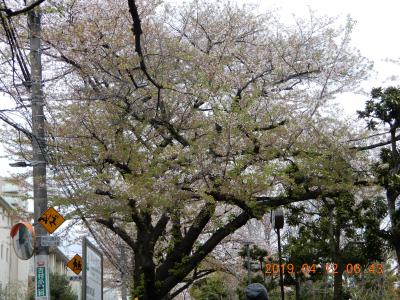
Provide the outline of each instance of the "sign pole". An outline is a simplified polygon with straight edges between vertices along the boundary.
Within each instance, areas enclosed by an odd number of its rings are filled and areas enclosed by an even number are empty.
[[[40,236],[47,236],[47,231],[36,222],[47,208],[46,164],[46,146],[44,124],[44,100],[42,86],[41,40],[41,16],[40,7],[36,7],[28,12],[28,25],[30,45],[30,52],[29,56],[31,68],[30,77],[30,81],[26,85],[30,87],[31,99],[32,121],[32,138],[33,164],[33,190],[34,208],[35,230],[39,239],[35,253],[35,300],[46,300],[50,299],[49,290],[48,258],[49,248],[41,245]]]

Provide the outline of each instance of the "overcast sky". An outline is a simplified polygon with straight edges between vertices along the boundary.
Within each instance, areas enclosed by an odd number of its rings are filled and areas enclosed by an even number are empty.
[[[380,86],[399,85],[397,75],[400,75],[400,67],[393,63],[385,62],[388,59],[398,59],[400,56],[400,41],[399,37],[400,25],[400,1],[390,0],[373,1],[359,0],[263,0],[238,0],[244,3],[255,3],[259,5],[261,10],[275,8],[279,8],[284,21],[289,20],[293,18],[293,14],[299,17],[303,16],[308,17],[310,8],[319,15],[337,16],[339,19],[344,21],[348,15],[357,22],[352,35],[352,44],[361,51],[361,54],[374,62],[374,70],[369,80],[362,84],[362,88],[369,92],[372,87]],[[337,97],[338,101],[345,110],[348,115],[355,115],[355,111],[364,107],[366,96],[346,94]]]

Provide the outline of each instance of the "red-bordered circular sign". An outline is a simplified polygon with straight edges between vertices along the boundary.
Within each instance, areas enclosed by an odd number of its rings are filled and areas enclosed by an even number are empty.
[[[26,222],[19,222],[12,227],[10,232],[13,242],[13,247],[16,254],[19,259],[27,260],[33,256],[35,248],[35,231],[32,225]]]

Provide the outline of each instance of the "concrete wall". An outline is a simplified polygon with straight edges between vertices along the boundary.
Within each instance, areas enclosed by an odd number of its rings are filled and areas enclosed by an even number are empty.
[[[27,290],[29,267],[29,260],[20,260],[15,254],[12,244],[12,240],[10,236],[10,230],[13,224],[20,220],[15,215],[15,211],[11,210],[3,204],[5,203],[1,201],[0,206],[0,285],[3,290],[8,286],[12,289],[16,289],[16,285],[23,293]]]
[[[7,285],[10,280],[10,259],[12,247],[9,235],[10,229],[11,220],[10,216],[5,207],[0,206],[0,271],[1,269],[0,276],[0,285],[3,289]]]

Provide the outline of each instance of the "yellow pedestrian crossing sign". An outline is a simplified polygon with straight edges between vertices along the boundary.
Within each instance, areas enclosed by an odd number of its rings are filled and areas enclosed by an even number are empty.
[[[80,257],[77,253],[67,264],[67,265],[75,274],[80,275],[78,274],[82,271],[83,263],[81,256]]]
[[[50,207],[44,212],[38,220],[38,221],[50,234],[54,232],[65,220],[53,207]]]

